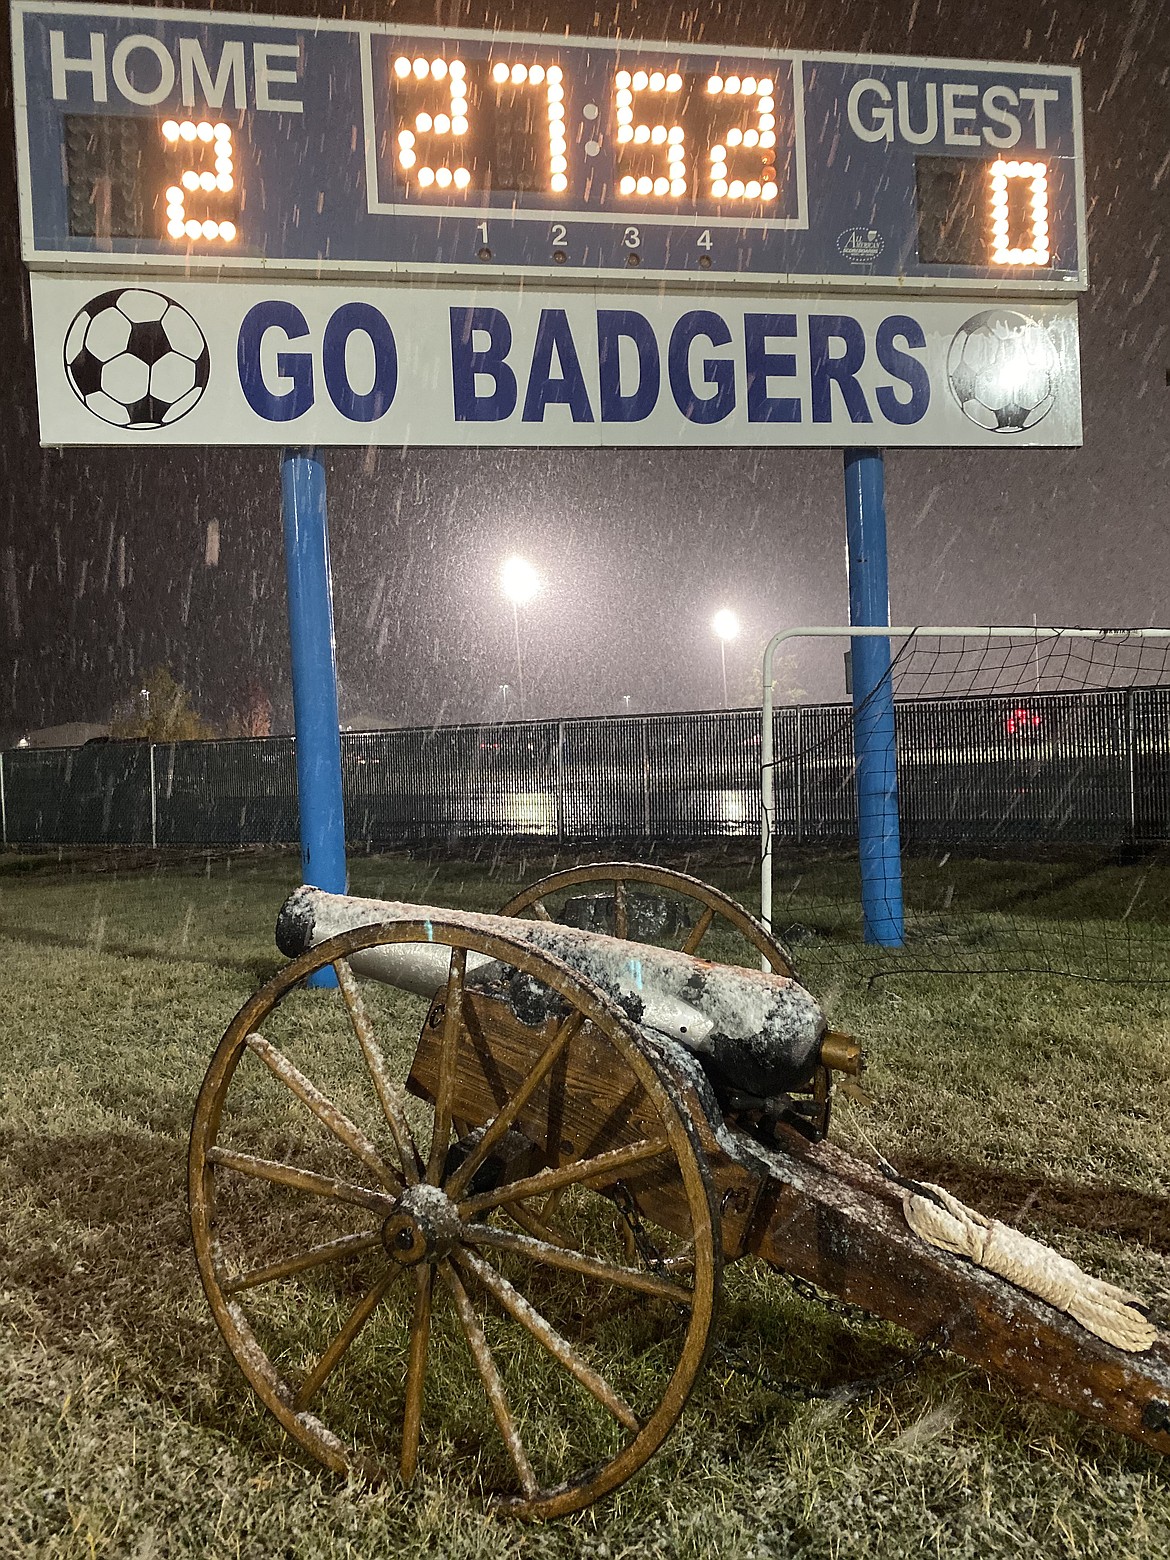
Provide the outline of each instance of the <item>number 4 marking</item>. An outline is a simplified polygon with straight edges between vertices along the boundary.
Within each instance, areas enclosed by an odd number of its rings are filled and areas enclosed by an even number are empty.
[[[713,246],[710,230],[703,230],[699,235],[696,241],[696,246],[701,249],[709,252]]]

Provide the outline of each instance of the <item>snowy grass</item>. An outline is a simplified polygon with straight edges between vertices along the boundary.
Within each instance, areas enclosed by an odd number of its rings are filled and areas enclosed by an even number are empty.
[[[0,1554],[18,1560],[81,1556],[288,1557],[304,1560],[385,1554],[607,1560],[638,1556],[875,1560],[905,1556],[1163,1557],[1170,1552],[1170,1467],[1135,1445],[1011,1393],[954,1360],[938,1357],[906,1382],[850,1408],[788,1400],[717,1358],[664,1451],[615,1497],[569,1521],[525,1529],[485,1515],[453,1484],[436,1477],[407,1493],[338,1482],[311,1467],[251,1398],[210,1318],[191,1259],[184,1198],[186,1139],[194,1095],[214,1042],[237,1006],[279,962],[270,934],[277,906],[297,877],[291,855],[257,854],[202,860],[0,856]],[[868,986],[860,974],[889,964],[830,933],[798,951],[835,1019],[866,1039],[869,1099],[839,1110],[836,1136],[874,1140],[889,1157],[1057,1244],[1079,1261],[1134,1285],[1170,1314],[1169,988],[1024,977],[886,977]],[[723,1336],[778,1377],[846,1379],[871,1372],[906,1346],[893,1329],[853,1329],[753,1264],[730,1273]],[[1061,868],[969,863],[936,868],[916,892],[923,908],[956,884],[971,926],[983,914],[989,933],[1009,900],[1073,938],[1086,917],[1116,922],[1144,868],[1073,874]],[[387,857],[353,862],[354,891],[491,910],[550,864]],[[751,901],[751,864],[692,858],[690,868]],[[1166,885],[1147,878],[1136,914],[1162,937]],[[822,861],[806,868],[829,904],[849,871]],[[811,924],[808,896],[792,917]]]

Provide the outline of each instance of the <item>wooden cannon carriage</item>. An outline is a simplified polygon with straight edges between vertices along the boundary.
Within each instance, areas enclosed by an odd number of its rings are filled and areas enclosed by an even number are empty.
[[[421,1462],[442,1479],[467,1481],[514,1514],[546,1518],[579,1509],[622,1483],[649,1459],[677,1421],[712,1346],[724,1266],[748,1254],[943,1346],[1028,1390],[1167,1453],[1170,1449],[1170,1350],[1152,1334],[1117,1348],[1025,1289],[922,1238],[906,1223],[906,1188],[827,1141],[832,1072],[858,1069],[856,1044],[831,1032],[780,944],[739,906],[698,880],[650,867],[610,863],[547,877],[492,917],[298,891],[283,909],[277,939],[293,960],[246,1003],[221,1039],[197,1101],[188,1190],[200,1276],[222,1333],[257,1395],[299,1443],[333,1470],[412,1480]],[[338,993],[302,991],[307,975],[333,966]],[[768,972],[725,964],[731,937]],[[663,936],[681,922],[675,951],[629,935]],[[690,915],[657,914],[681,894]]]

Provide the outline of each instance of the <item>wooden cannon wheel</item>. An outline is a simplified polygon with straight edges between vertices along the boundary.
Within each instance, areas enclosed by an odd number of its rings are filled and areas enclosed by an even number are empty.
[[[721,922],[739,932],[772,972],[786,977],[795,975],[791,954],[765,926],[732,898],[694,876],[651,864],[623,862],[604,862],[566,869],[542,878],[511,899],[498,913],[507,916],[529,915],[544,920],[556,919],[547,902],[571,887],[612,884],[613,898],[613,934],[618,938],[640,940],[630,914],[629,884],[643,884],[696,902],[701,908],[680,947],[683,952],[702,957],[701,946],[706,935]]]
[[[553,1517],[578,1509],[621,1484],[653,1454],[673,1427],[705,1362],[720,1281],[721,1243],[712,1175],[675,1081],[605,994],[559,961],[507,938],[436,920],[364,928],[330,939],[288,964],[248,1001],[228,1026],[200,1089],[189,1148],[189,1205],[200,1276],[219,1328],[257,1396],[300,1445],[333,1470],[412,1481],[418,1467],[465,1481],[491,1502],[524,1517]],[[411,941],[452,949],[446,983],[432,1003],[361,977],[362,955]],[[607,1108],[605,1132],[582,1132],[572,1079],[602,1075],[621,1084],[620,1109]],[[506,1012],[498,992],[518,980],[545,1000],[542,1021],[508,1011],[508,1043],[493,1050],[491,1020]],[[475,1120],[465,1079],[477,1057],[496,1088],[495,1107]],[[301,990],[307,975],[333,965],[340,991]],[[621,1207],[632,1210],[641,1262],[626,1257]],[[546,1129],[538,1148],[523,1134],[538,1117]],[[464,1122],[487,1130],[456,1143]],[[652,1209],[670,1205],[660,1228]]]
[[[796,978],[791,953],[761,922],[729,896],[694,876],[647,863],[605,862],[566,869],[540,879],[509,900],[498,913],[505,916],[526,916],[549,921],[558,918],[553,906],[566,889],[595,885],[612,885],[614,935],[638,942],[636,918],[630,915],[630,884],[644,884],[693,901],[702,907],[680,946],[686,954],[701,956],[701,946],[708,933],[722,923],[734,929],[760,956],[766,968],[779,975]],[[810,1118],[819,1137],[828,1134],[831,1111],[831,1079],[828,1067],[817,1066],[809,1089],[816,1112]]]

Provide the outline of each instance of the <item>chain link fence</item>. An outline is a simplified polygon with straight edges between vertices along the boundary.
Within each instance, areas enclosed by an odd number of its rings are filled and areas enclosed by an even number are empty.
[[[348,842],[355,848],[528,836],[569,843],[757,838],[760,820],[760,715],[754,710],[709,712],[343,733],[342,756]],[[896,707],[900,810],[905,843],[984,846],[1072,842],[1160,841],[1170,836],[1170,686],[1122,690],[901,701]],[[299,837],[294,739],[279,738],[164,744],[107,741],[75,749],[23,749],[0,752],[0,834],[4,844],[232,845],[294,842]],[[777,837],[800,843],[848,841],[857,833],[849,705],[782,707],[775,712]]]

